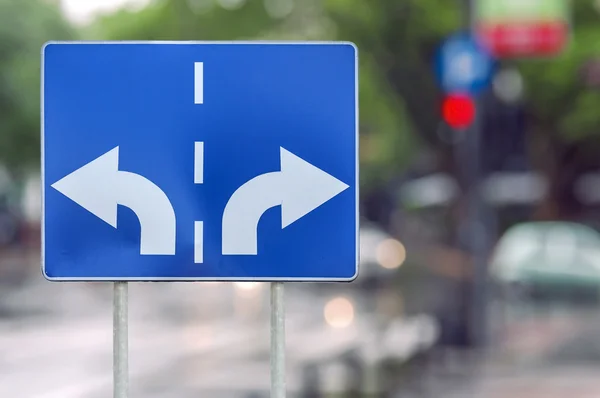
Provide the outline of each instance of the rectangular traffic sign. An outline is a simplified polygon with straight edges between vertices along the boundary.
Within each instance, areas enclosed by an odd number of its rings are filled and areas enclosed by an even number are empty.
[[[570,30],[570,2],[566,0],[478,0],[474,2],[477,35],[496,58],[535,57],[557,55],[565,49],[569,42]]]
[[[42,169],[43,191],[42,263],[43,274],[52,281],[99,280],[110,281],[185,280],[342,281],[355,279],[358,265],[358,81],[357,48],[348,42],[49,42],[42,50]]]

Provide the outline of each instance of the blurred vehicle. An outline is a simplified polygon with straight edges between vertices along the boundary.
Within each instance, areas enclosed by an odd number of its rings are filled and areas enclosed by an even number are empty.
[[[15,185],[7,170],[0,166],[0,249],[5,249],[13,245],[16,245],[19,241],[21,229],[21,218],[17,207],[14,203],[13,198],[15,190]]]
[[[537,366],[546,362],[557,364],[555,358],[572,356],[582,358],[588,355],[595,356],[592,344],[587,352],[583,337],[586,329],[598,327],[597,307],[600,302],[600,234],[588,226],[569,222],[533,222],[519,224],[509,229],[499,241],[490,264],[490,273],[495,289],[491,318],[495,343],[503,354],[516,357],[523,361],[539,362]],[[571,341],[576,335],[581,342]]]
[[[566,222],[535,222],[519,224],[509,229],[499,241],[492,259],[490,271],[492,279],[504,288],[509,295],[519,292],[534,297],[549,298],[567,295],[574,299],[579,298],[598,300],[600,289],[600,234],[591,228],[581,224]]]

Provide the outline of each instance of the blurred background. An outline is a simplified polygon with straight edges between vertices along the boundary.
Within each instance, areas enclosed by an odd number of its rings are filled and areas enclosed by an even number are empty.
[[[437,397],[600,398],[600,29],[600,1],[589,0],[0,0],[0,396],[23,398],[97,398],[110,396],[112,389],[112,286],[98,283],[51,284],[40,275],[39,74],[41,44],[51,40],[347,40],[358,44],[360,60],[361,262],[359,279],[351,284],[289,284],[286,291],[287,319],[288,388],[290,397]],[[269,380],[268,284],[259,283],[146,284],[131,284],[130,363],[132,397],[268,397]]]

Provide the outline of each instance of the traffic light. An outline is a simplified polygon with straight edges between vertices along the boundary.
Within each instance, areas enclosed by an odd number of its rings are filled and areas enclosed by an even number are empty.
[[[442,116],[444,121],[451,127],[455,129],[466,129],[474,122],[476,109],[474,100],[470,96],[463,94],[450,94],[445,97],[442,104]]]

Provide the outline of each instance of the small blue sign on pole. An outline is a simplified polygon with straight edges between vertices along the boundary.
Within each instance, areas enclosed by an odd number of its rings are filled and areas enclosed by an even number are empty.
[[[43,274],[52,281],[100,280],[111,281],[188,280],[339,281],[351,281],[357,276],[358,252],[358,72],[356,47],[352,43],[200,42],[50,42],[43,47],[42,84]]]
[[[452,35],[444,41],[437,54],[436,61],[436,74],[440,85],[443,91],[447,93],[461,93],[471,95],[477,95],[489,85],[494,72],[495,61],[488,51],[469,33],[461,33]]]

